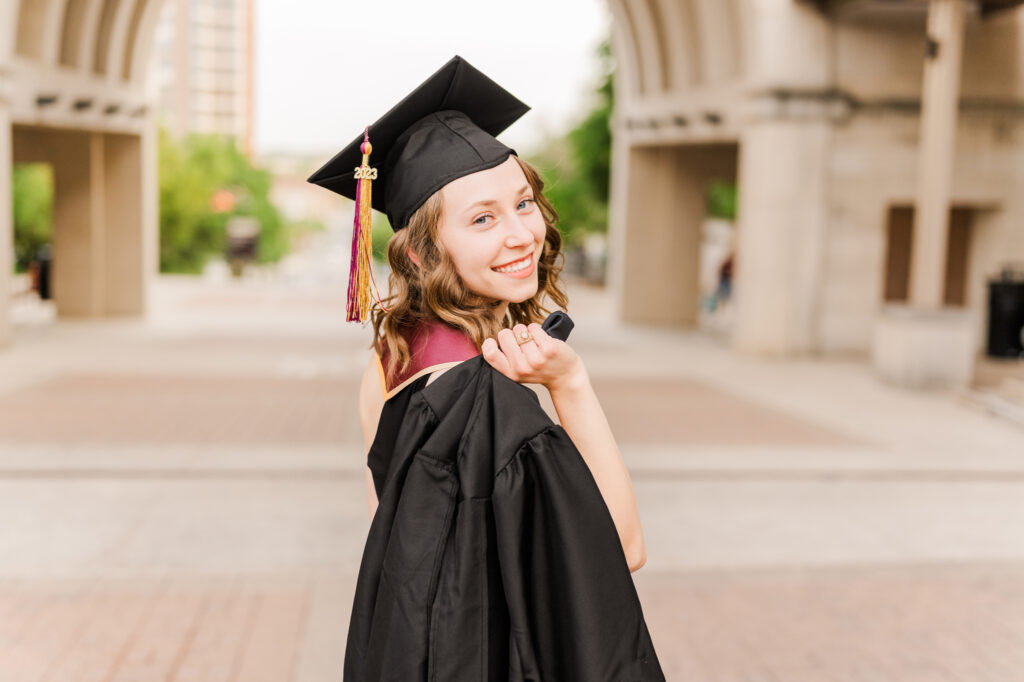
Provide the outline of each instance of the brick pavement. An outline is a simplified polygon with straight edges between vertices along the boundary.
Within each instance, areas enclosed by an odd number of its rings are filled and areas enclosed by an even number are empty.
[[[159,373],[133,374],[92,373],[63,375],[0,397],[0,441],[98,443],[137,442],[355,442],[360,425],[350,399],[359,390],[356,379],[310,379],[224,376],[214,377]],[[732,396],[705,384],[684,379],[661,380],[598,379],[593,381],[617,438],[626,443],[714,444],[725,445],[854,445],[858,441],[754,402]]]
[[[348,398],[358,392],[358,380],[279,378],[259,376],[192,376],[162,373],[130,374],[98,373],[65,374],[0,397],[0,442],[89,443],[152,442],[165,443],[332,443],[353,441],[359,433],[358,417]]]
[[[636,444],[668,443],[677,446],[709,443],[729,447],[755,444],[760,447],[782,444],[788,447],[813,445],[834,446],[864,445],[863,441],[814,424],[763,404],[725,392],[705,382],[684,378],[606,378],[598,376],[591,380],[617,439],[623,443]]]
[[[153,580],[23,581],[5,584],[0,592],[0,679],[23,682],[153,682],[160,679],[177,682],[226,682],[233,680],[277,682],[291,678],[310,598],[309,589],[293,577],[278,585],[262,584],[237,574],[220,580],[173,577]]]
[[[353,583],[367,525],[353,390],[366,358],[362,334],[340,322],[343,295],[225,287],[209,292],[181,278],[158,286],[159,308],[150,324],[66,323],[20,330],[32,342],[0,355],[0,528],[0,682],[44,680],[338,680]],[[1012,451],[1024,438],[944,397],[912,395],[879,388],[850,364],[762,363],[734,358],[700,336],[666,332],[623,334],[607,326],[592,290],[575,295],[578,342],[634,475],[648,544],[648,565],[634,576],[669,680],[730,681],[1019,680],[1023,674],[1024,539],[1013,521],[1024,512],[1023,483],[1000,475],[1024,469]],[[895,483],[871,477],[899,471]]]
[[[826,682],[1012,682],[1024,679],[1024,564],[915,564],[696,571],[684,574],[649,573],[638,576],[638,588],[659,652],[664,654],[668,680]]]

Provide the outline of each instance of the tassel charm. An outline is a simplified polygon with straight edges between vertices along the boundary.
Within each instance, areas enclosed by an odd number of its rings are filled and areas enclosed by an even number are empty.
[[[371,307],[371,296],[375,297],[382,309],[388,310],[381,301],[374,277],[372,263],[372,248],[371,181],[377,178],[377,169],[369,167],[369,157],[372,151],[367,127],[364,131],[364,140],[360,148],[362,155],[361,165],[355,169],[354,177],[357,182],[351,252],[350,270],[347,297],[347,321],[363,322],[368,318]]]

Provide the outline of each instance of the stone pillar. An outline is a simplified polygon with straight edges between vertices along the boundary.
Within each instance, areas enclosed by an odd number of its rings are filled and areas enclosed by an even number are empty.
[[[627,302],[624,293],[627,250],[627,222],[629,198],[627,183],[629,175],[630,146],[627,133],[620,117],[616,116],[612,120],[613,129],[610,165],[610,193],[608,211],[609,226],[606,271],[606,286],[612,294],[613,319],[620,321],[624,319]],[[622,93],[624,79],[616,75],[617,92]]]
[[[740,142],[739,197],[733,291],[734,318],[731,345],[739,353],[772,356],[797,354],[818,350],[817,325],[823,244],[827,222],[827,184],[831,134],[831,90],[834,86],[834,32],[826,15],[810,4],[788,0],[752,0],[748,1],[749,45],[744,47],[746,81]]]
[[[155,129],[150,125],[141,135],[21,127],[14,139],[14,157],[21,162],[43,162],[52,165],[54,177],[54,212],[52,278],[54,303],[59,317],[97,317],[145,314],[150,281],[157,268],[158,251],[157,172]]]
[[[964,0],[930,0],[927,27],[933,50],[926,59],[923,82],[917,172],[917,194],[911,260],[909,305],[890,305],[883,308],[875,322],[872,346],[872,362],[882,378],[897,385],[922,388],[963,386],[972,379],[976,349],[977,317],[969,308],[944,307],[946,253],[948,241],[951,185],[954,159],[964,23]]]
[[[103,264],[101,289],[104,293],[102,313],[106,315],[138,315],[143,313],[145,306],[148,261],[146,257],[145,224],[143,217],[144,183],[152,173],[145,172],[142,162],[142,141],[139,135],[105,134],[103,142],[103,181],[105,222],[102,230]]]
[[[757,355],[784,355],[804,353],[817,349],[817,326],[823,243],[825,237],[830,124],[821,114],[820,120],[776,118],[750,121],[741,138],[738,219],[734,290],[735,316],[731,346],[739,352]]]
[[[0,348],[10,345],[12,338],[12,330],[10,316],[10,308],[12,288],[13,256],[13,214],[12,169],[13,162],[12,145],[12,126],[9,111],[0,92]]]
[[[104,185],[105,172],[103,134],[96,132],[63,132],[37,131],[36,135],[49,137],[54,176],[54,213],[52,277],[54,299],[58,315],[64,317],[98,317],[103,314],[106,282],[104,275],[106,248],[104,237],[107,192]]]
[[[622,321],[636,323],[689,325],[696,323],[699,301],[699,275],[700,227],[704,212],[704,201],[698,179],[681,166],[673,148],[657,147],[632,147],[628,155],[628,202],[626,208],[626,236],[622,258]]]
[[[942,306],[949,219],[951,185],[954,157],[963,36],[964,0],[931,0],[928,15],[927,34],[937,47],[937,53],[926,60],[924,70],[917,170],[917,190],[909,298],[910,304],[927,309],[936,309]]]
[[[141,248],[141,270],[139,274],[139,285],[141,292],[141,307],[135,314],[146,316],[152,309],[152,285],[159,272],[159,251],[160,247],[159,222],[159,175],[158,120],[151,106],[139,141],[140,187],[139,185]]]

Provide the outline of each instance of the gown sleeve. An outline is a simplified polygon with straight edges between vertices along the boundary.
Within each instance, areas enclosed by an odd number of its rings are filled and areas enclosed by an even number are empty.
[[[459,485],[452,464],[424,455],[423,449],[437,424],[432,412],[418,391],[426,380],[426,376],[416,379],[414,390],[401,393],[385,405],[379,430],[368,457],[380,501],[371,523],[359,570],[347,638],[343,677],[346,682],[413,682],[426,679],[427,652],[430,611],[441,552]]]
[[[642,614],[640,602],[611,515],[584,460],[562,427],[554,424],[525,442],[495,475],[493,501],[497,548],[512,634],[510,658],[520,661],[523,679],[554,680],[573,682],[664,681],[664,677]]]

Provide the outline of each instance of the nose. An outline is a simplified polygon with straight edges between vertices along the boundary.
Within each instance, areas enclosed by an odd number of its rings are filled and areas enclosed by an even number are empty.
[[[523,216],[515,215],[511,220],[507,221],[508,229],[508,233],[505,239],[505,245],[510,248],[520,247],[526,244],[530,244],[534,241],[534,237],[533,233],[526,224]]]

